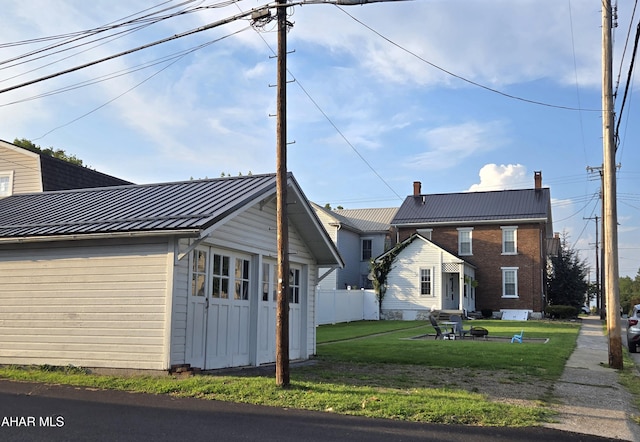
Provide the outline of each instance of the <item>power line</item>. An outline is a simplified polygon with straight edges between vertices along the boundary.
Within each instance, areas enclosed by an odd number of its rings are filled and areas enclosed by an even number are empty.
[[[0,89],[0,94],[25,87],[47,80],[73,72],[107,61],[145,49],[190,35],[208,30],[234,21],[248,16],[255,12],[264,9],[264,5],[226,18],[212,23],[162,39],[140,46],[89,62],[48,75],[16,85],[2,89]]]
[[[553,108],[573,111],[602,112],[602,109],[587,109],[556,105],[520,97],[506,93],[466,78],[460,75],[454,73],[427,60],[417,54],[395,42],[347,12],[342,7],[335,6],[350,18],[375,34],[392,45],[416,58],[421,61],[453,77],[477,87],[508,98],[532,104]]]

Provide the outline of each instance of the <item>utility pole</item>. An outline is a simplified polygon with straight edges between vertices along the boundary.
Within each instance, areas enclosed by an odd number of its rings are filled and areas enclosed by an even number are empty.
[[[603,166],[595,167],[587,166],[587,171],[591,173],[598,172],[601,184],[600,193],[600,198],[602,201],[601,205],[602,233],[601,261],[602,265],[597,277],[599,277],[601,283],[598,289],[599,297],[597,303],[600,319],[605,321],[606,317],[605,311],[606,307],[606,296],[605,298],[606,291],[604,285],[605,278],[604,275],[605,260],[604,251],[605,250],[604,243],[605,232],[604,213],[604,185]],[[597,220],[596,222],[596,230],[597,228]],[[597,231],[596,236],[597,238]]]
[[[613,25],[611,0],[602,0],[602,64],[603,142],[603,189],[604,207],[603,222],[605,227],[603,239],[605,278],[604,282],[607,299],[607,328],[609,340],[609,367],[616,369],[623,369],[621,331],[620,320],[618,252],[616,179],[614,130],[614,116],[612,86],[612,41],[611,36]]]
[[[287,66],[286,62],[287,50],[286,36],[289,24],[286,17],[287,13],[287,8],[296,4],[314,4],[361,5],[367,3],[398,1],[405,0],[330,0],[314,2],[278,0],[276,5],[277,11],[277,33],[278,37],[277,60],[277,80],[276,91],[277,97],[276,150],[276,202],[277,260],[278,274],[276,312],[276,385],[285,388],[290,385],[289,353],[289,292],[290,288],[289,275],[289,249],[287,205],[287,126],[286,103]],[[255,11],[262,17],[263,7]]]
[[[585,218],[583,219],[591,220],[595,220],[595,228],[596,226],[595,233],[595,262],[596,270],[595,268],[596,278],[596,307],[600,313],[601,307],[601,302],[600,279],[599,256],[598,226],[598,221],[599,217],[596,215],[595,217]]]
[[[277,256],[278,278],[276,321],[276,385],[287,388],[290,384],[289,355],[289,250],[287,204],[287,148],[286,83],[287,67],[286,63],[287,51],[287,21],[286,16],[287,0],[278,0],[277,15],[278,30],[277,69],[277,106],[276,141],[277,146],[276,163],[276,188],[277,196],[276,200],[277,210],[276,218],[277,228]]]

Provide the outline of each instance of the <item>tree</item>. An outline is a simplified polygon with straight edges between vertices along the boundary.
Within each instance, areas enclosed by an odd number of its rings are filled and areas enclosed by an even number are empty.
[[[19,139],[15,138],[13,144],[31,151],[49,156],[63,160],[76,165],[83,166],[83,161],[74,155],[68,154],[62,149],[54,149],[53,147],[45,148],[44,149],[25,138]]]
[[[589,286],[587,279],[587,266],[585,261],[580,259],[576,250],[569,245],[566,234],[563,234],[561,245],[558,255],[551,258],[551,265],[547,272],[547,282],[548,303],[551,305],[567,305],[575,307],[578,309],[585,303],[587,293]]]
[[[630,312],[635,304],[640,304],[640,269],[639,269],[634,279],[627,276],[620,278],[619,282],[620,298],[620,304],[623,312]]]

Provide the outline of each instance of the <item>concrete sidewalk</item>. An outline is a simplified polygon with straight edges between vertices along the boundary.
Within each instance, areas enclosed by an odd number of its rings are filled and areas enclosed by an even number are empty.
[[[640,441],[640,426],[631,420],[631,416],[637,416],[640,412],[632,405],[633,397],[618,383],[618,371],[608,368],[608,340],[604,334],[602,321],[596,315],[583,319],[577,342],[577,347],[568,360],[562,375],[554,387],[554,396],[562,402],[554,407],[560,414],[558,423],[544,425],[549,428],[630,441]]]

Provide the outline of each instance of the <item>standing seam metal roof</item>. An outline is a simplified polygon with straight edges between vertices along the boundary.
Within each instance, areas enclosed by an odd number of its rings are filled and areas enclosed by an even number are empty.
[[[467,222],[511,220],[551,220],[550,197],[550,192],[548,188],[534,189],[510,190],[486,192],[474,192],[409,196],[404,201],[391,223],[395,225],[410,224],[431,224],[457,222]]]
[[[0,200],[0,238],[93,233],[104,233],[167,230],[204,229],[247,202],[274,188],[276,176],[269,174],[183,182],[98,188],[15,195]]]

